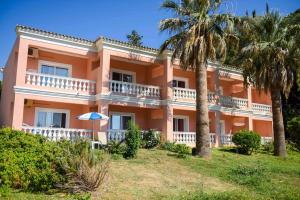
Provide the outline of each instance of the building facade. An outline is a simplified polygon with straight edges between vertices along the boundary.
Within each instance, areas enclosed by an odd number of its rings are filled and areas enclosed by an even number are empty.
[[[75,118],[81,114],[94,111],[105,114],[110,117],[110,121],[96,121],[95,126],[96,138],[102,141],[109,140],[118,140],[124,137],[124,130],[126,130],[128,121],[134,121],[143,130],[155,129],[160,132],[163,139],[193,146],[195,142],[195,120],[196,116],[195,105],[195,74],[191,71],[183,71],[176,62],[172,64],[169,52],[158,56],[158,50],[147,47],[137,47],[121,41],[100,37],[94,41],[74,37],[23,26],[16,26],[17,37],[7,62],[4,72],[0,120],[2,126],[10,126],[14,128],[38,134],[42,134],[52,139],[71,138],[76,136],[91,137],[92,126],[90,121],[81,121]],[[243,83],[243,78],[240,71],[214,63],[210,63],[207,70],[209,113],[211,140],[211,144],[217,146],[230,143],[232,134],[241,129],[247,129],[257,131],[265,140],[273,139],[272,124],[271,101],[269,95],[259,92],[252,87],[244,88]]]

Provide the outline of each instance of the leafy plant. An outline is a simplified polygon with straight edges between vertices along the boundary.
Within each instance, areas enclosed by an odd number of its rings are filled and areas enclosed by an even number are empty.
[[[288,131],[290,134],[290,141],[294,143],[295,147],[299,150],[300,150],[300,117],[295,117],[289,121],[288,122],[287,127]]]
[[[254,131],[242,130],[237,133],[233,135],[232,139],[233,143],[237,146],[237,149],[239,153],[244,154],[251,155],[253,151],[259,149],[261,142],[261,136],[255,132]]]
[[[114,141],[110,141],[107,145],[107,149],[108,153],[112,154],[123,155],[126,151],[126,145],[121,142]]]
[[[159,144],[160,140],[158,135],[156,134],[155,130],[150,129],[150,130],[144,133],[142,139],[141,144],[142,142],[142,147],[148,149],[154,148],[155,147]]]
[[[141,133],[137,125],[132,122],[129,122],[129,127],[125,134],[125,143],[127,147],[125,153],[124,152],[124,157],[130,159],[128,158],[132,158],[136,157],[140,144],[141,140],[140,137]]]
[[[192,149],[188,146],[184,144],[177,144],[174,142],[168,142],[168,141],[166,142],[162,144],[161,143],[161,148],[165,150],[173,152],[177,154],[177,157],[184,158],[185,158],[187,154],[188,155],[192,153]]]
[[[191,149],[190,147],[184,144],[176,144],[175,148],[175,152],[176,152],[178,157],[183,158],[184,158],[188,155],[190,155],[192,150]]]
[[[175,142],[171,142],[167,141],[168,142],[165,142],[160,145],[161,149],[173,152],[175,152],[176,147],[176,143]]]

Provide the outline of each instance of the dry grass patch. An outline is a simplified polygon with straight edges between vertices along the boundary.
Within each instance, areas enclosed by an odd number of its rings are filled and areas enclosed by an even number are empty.
[[[179,159],[172,156],[168,156],[166,151],[158,151],[160,150],[151,151],[142,149],[139,152],[138,158],[133,160],[117,160],[112,162],[111,164],[109,181],[107,189],[104,193],[104,199],[150,199],[167,198],[171,196],[177,196],[183,193],[199,191],[212,192],[220,192],[232,190],[233,186],[214,177],[209,177],[192,171],[188,167],[181,164]]]

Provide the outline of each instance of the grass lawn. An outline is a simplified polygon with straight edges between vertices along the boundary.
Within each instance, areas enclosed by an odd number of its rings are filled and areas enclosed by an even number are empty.
[[[213,149],[213,155],[211,160],[206,160],[195,157],[188,157],[184,159],[178,158],[173,154],[166,151],[158,150],[148,150],[140,149],[137,159],[129,160],[122,159],[112,160],[110,167],[110,173],[107,184],[100,194],[105,199],[238,199],[300,199],[300,153],[290,153],[288,159],[280,159],[267,154],[258,153],[251,156],[241,155],[218,149]],[[61,194],[50,195],[33,194],[18,192],[12,192],[7,195],[6,199],[50,199],[75,198]],[[92,198],[99,199],[99,193],[93,193]]]

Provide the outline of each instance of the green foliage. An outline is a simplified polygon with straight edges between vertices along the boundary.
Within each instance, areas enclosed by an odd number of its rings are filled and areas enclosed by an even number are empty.
[[[124,152],[124,157],[128,159],[136,157],[138,150],[140,145],[141,139],[140,140],[141,133],[137,125],[131,122],[129,123],[129,127],[125,134],[125,142],[126,146],[127,146],[125,154]]]
[[[129,43],[136,46],[141,46],[142,44],[142,40],[143,36],[139,35],[137,31],[136,30],[132,30],[132,32],[126,36],[127,38]]]
[[[255,132],[254,131],[242,130],[237,133],[233,135],[232,140],[233,142],[237,147],[239,153],[244,154],[251,155],[254,150],[258,150],[260,146],[261,142],[261,136]]]
[[[115,155],[113,154],[119,155],[123,155],[126,151],[126,145],[123,144],[123,143],[115,141],[110,141],[107,146],[107,149],[108,153],[112,154]]]
[[[288,120],[287,128],[290,135],[290,141],[294,143],[296,148],[299,150],[300,150],[300,117],[296,117],[294,118],[289,121]]]
[[[175,148],[175,152],[176,152],[178,157],[183,158],[184,158],[188,155],[190,155],[192,150],[191,149],[190,147],[184,144],[176,144]]]
[[[149,129],[151,130],[149,130],[143,134],[142,140],[141,143],[143,148],[150,149],[155,147],[159,144],[160,140],[158,134],[157,136],[155,130]]]
[[[0,129],[0,174],[1,184],[9,187],[26,189],[36,191],[41,191],[50,189],[57,183],[65,181],[62,170],[60,172],[60,165],[57,159],[62,157],[62,151],[58,146],[51,142],[46,141],[43,137],[25,134],[21,131],[13,130],[9,128]]]
[[[192,153],[192,149],[188,146],[184,144],[176,144],[175,142],[171,142],[167,141],[167,142],[161,144],[161,149],[162,149],[173,152],[177,154],[177,157],[181,158],[185,158],[186,156],[191,154]]]
[[[262,145],[261,146],[262,151],[266,152],[267,153],[273,153],[274,151],[274,146],[273,142],[267,142]]]
[[[21,131],[14,130],[10,128],[0,129],[0,173],[1,187],[8,187],[33,191],[45,191],[59,186],[68,184],[73,181],[75,175],[80,174],[80,177],[76,176],[77,182],[84,183],[88,183],[89,187],[85,187],[85,192],[89,188],[93,186],[91,179],[85,179],[90,169],[99,164],[101,156],[100,151],[92,153],[89,142],[80,140],[75,142],[64,141],[58,142],[52,142],[43,137],[37,135],[27,134]],[[93,177],[97,178],[96,174],[95,172]],[[84,181],[80,180],[84,177]],[[83,169],[83,163],[85,168]],[[80,189],[77,185],[76,187]]]
[[[167,141],[168,142],[165,142],[160,145],[161,149],[173,152],[175,152],[176,147],[176,143],[175,142],[171,142]]]

